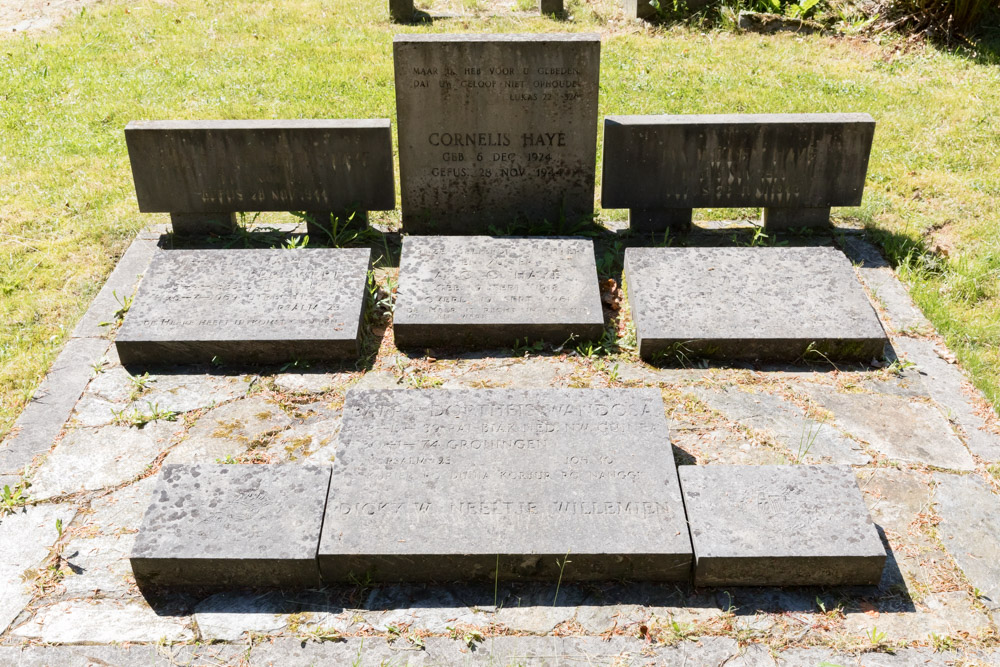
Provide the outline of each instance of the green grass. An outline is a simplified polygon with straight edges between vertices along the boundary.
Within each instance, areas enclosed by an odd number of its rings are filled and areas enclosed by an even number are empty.
[[[131,238],[141,227],[167,218],[137,212],[122,130],[130,119],[189,118],[395,117],[390,40],[394,32],[539,31],[599,31],[603,33],[600,113],[790,112],[868,111],[879,121],[863,206],[838,211],[876,230],[898,262],[919,303],[996,406],[1000,387],[1000,224],[1000,76],[995,57],[965,55],[888,39],[882,44],[825,36],[757,36],[682,27],[649,27],[621,21],[615,0],[569,0],[569,21],[489,15],[491,1],[417,0],[422,9],[451,8],[481,14],[418,26],[389,25],[386,0],[304,0],[283,3],[178,0],[169,4],[140,0],[133,4],[101,3],[71,18],[58,31],[0,38],[0,435],[6,432]],[[926,242],[938,227],[957,248],[944,261],[921,259]],[[698,211],[700,217],[732,217],[733,211]],[[622,218],[624,211],[604,211],[602,218]]]

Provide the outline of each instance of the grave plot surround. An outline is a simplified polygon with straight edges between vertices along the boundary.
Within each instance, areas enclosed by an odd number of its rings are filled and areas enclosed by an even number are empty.
[[[625,274],[632,317],[635,324],[640,355],[646,360],[699,358],[795,361],[810,353],[809,360],[850,360],[866,362],[882,358],[888,338],[848,259],[837,249],[826,247],[753,247],[749,248],[628,248],[625,254]]]
[[[695,586],[747,585],[751,586],[820,585],[877,585],[887,557],[850,466],[828,465],[747,466],[727,465],[691,466],[678,467],[695,554]]]
[[[233,231],[237,212],[276,211],[307,211],[315,222],[310,223],[310,232],[315,235],[329,226],[330,214],[346,217],[353,214],[353,223],[367,222],[367,211],[395,209],[395,192],[390,124],[388,119],[356,120],[233,120],[193,121],[132,121],[126,126],[125,133],[140,212],[171,212],[174,233],[185,235]]]
[[[296,249],[158,250],[154,255],[115,341],[122,364],[166,365],[218,361],[230,363],[280,363],[298,360],[331,360],[355,357],[359,353],[362,317],[371,252],[368,248],[356,249]]]
[[[250,465],[184,464],[164,464],[129,558],[139,586],[284,587],[312,587],[319,583],[316,554],[330,479],[330,467],[295,464]]]
[[[585,220],[594,213],[600,37],[595,34],[564,34],[422,35],[396,35],[393,43],[398,124],[403,230],[413,234],[481,234],[508,227],[516,220],[556,223],[563,216],[572,221]]]
[[[562,576],[563,581],[617,579],[684,580],[690,577],[691,549],[661,395],[656,389],[551,389],[543,390],[384,390],[348,391],[319,553],[320,570],[325,581],[347,581],[368,575],[376,581],[492,580],[498,564],[501,578],[557,580],[560,561],[570,555]]]
[[[408,236],[403,238],[397,299],[394,310],[393,326],[396,344],[406,347],[512,346],[518,341],[545,340],[559,345],[572,337],[576,340],[599,339],[603,332],[603,314],[592,240],[587,239]]]
[[[605,120],[601,203],[604,208],[629,208],[630,227],[638,231],[686,230],[691,226],[692,208],[764,206],[763,221],[767,230],[828,225],[831,206],[858,206],[861,201],[876,122],[866,113],[838,114],[767,114],[607,116]]]

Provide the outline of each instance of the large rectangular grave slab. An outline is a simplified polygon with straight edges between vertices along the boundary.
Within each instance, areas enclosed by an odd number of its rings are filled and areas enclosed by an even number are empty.
[[[304,249],[157,250],[115,340],[122,364],[166,365],[215,361],[229,363],[281,363],[298,360],[331,360],[355,357],[359,353],[362,314],[370,256],[370,249]]]
[[[259,465],[195,464],[164,464],[129,560],[140,587],[170,586],[251,587],[307,587],[319,584],[316,555],[330,478],[330,467],[293,464]]]
[[[605,120],[602,207],[630,209],[630,227],[640,231],[684,230],[690,226],[693,207],[764,207],[763,221],[768,230],[828,225],[831,206],[858,206],[861,202],[875,126],[872,116],[862,113],[837,114],[756,114],[608,116]]]
[[[661,396],[655,389],[594,390],[550,389],[546,390],[384,390],[350,391],[347,395],[319,556],[322,577],[327,581],[437,581],[477,579],[605,580],[612,579],[684,580],[690,576],[691,550]]]
[[[678,467],[695,554],[695,586],[745,585],[749,586],[818,585],[877,585],[887,556],[850,466],[833,465],[792,465],[756,466],[722,465],[698,466],[691,465]]]
[[[342,216],[354,214],[354,220],[365,219],[368,210],[391,210],[396,206],[390,124],[388,119],[356,120],[299,119],[288,120],[132,121],[126,126],[125,133],[139,207],[142,212],[171,212],[175,234],[223,231],[233,226],[233,212],[280,211],[308,211],[320,226],[328,222],[330,213]]]
[[[645,359],[671,361],[698,358],[792,361],[852,360],[865,362],[882,358],[887,338],[874,310],[862,288],[848,259],[837,249],[825,247],[754,247],[746,248],[628,248],[625,254],[625,273],[631,310],[636,329],[640,355]]]
[[[394,59],[399,139],[402,214],[404,231],[419,234],[481,234],[508,227],[517,220],[535,223],[585,220],[593,214],[596,153],[600,37],[594,34],[495,34],[491,35],[409,34],[394,37]]]
[[[603,332],[603,314],[592,240],[562,239],[427,236],[421,237],[408,236],[403,238],[397,298],[394,311],[393,326],[397,346],[408,347],[512,346],[519,340],[531,341],[544,340],[560,344],[570,339],[579,340],[599,339]]]

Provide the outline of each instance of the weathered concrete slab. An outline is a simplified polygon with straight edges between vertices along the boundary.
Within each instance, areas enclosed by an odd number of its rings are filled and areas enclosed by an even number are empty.
[[[845,615],[844,626],[849,635],[859,637],[871,637],[873,632],[883,634],[885,641],[892,642],[925,641],[933,644],[935,636],[939,637],[952,636],[960,632],[968,632],[973,635],[989,631],[990,621],[986,614],[974,606],[974,598],[963,590],[925,595],[920,598],[920,609],[895,612],[881,612],[876,615],[862,611],[848,611]]]
[[[941,540],[973,586],[980,591],[980,600],[989,610],[1000,610],[1000,496],[992,492],[984,480],[974,475],[960,476],[943,473],[935,473],[934,498],[941,521],[938,531]]]
[[[68,505],[45,504],[20,510],[0,518],[0,566],[0,633],[4,632],[31,600],[33,596],[30,586],[23,578],[26,570],[39,565],[48,554],[51,546],[59,538],[55,523],[59,520],[67,527],[77,511]]]
[[[811,360],[834,359],[869,361],[882,357],[887,337],[848,260],[837,249],[822,247],[755,247],[751,248],[628,248],[625,254],[625,272],[632,315],[636,328],[640,355],[645,359],[697,357],[794,361],[809,353]]]
[[[974,460],[937,408],[930,404],[901,397],[872,394],[841,393],[831,389],[815,387],[806,391],[821,406],[831,411],[836,425],[853,436],[866,442],[874,449],[891,459],[955,470],[971,470],[975,468]]]
[[[143,521],[130,559],[137,582],[142,586],[247,586],[311,586],[319,583],[315,557],[329,484],[330,467],[295,465],[181,465],[165,464],[161,471],[160,481]]]
[[[592,240],[581,239],[506,239],[490,237],[408,237],[403,238],[397,297],[393,314],[394,341],[401,347],[513,346],[519,340],[530,342],[542,340],[558,344],[568,341],[600,339],[605,326]]]
[[[195,608],[193,616],[203,640],[220,641],[237,641],[248,633],[269,634],[277,634],[287,626],[289,621],[289,614],[274,613],[274,609],[279,607],[284,595],[279,592],[256,592],[228,591],[213,595],[200,602]]]
[[[140,476],[169,445],[172,435],[183,426],[170,422],[161,421],[147,424],[142,428],[118,426],[109,426],[98,429],[74,429],[61,440],[32,480],[31,493],[34,499],[42,500],[80,491],[89,491],[121,485]]]
[[[321,211],[342,214],[348,211],[390,210],[395,207],[395,195],[390,123],[388,119],[358,120],[294,119],[290,120],[132,121],[126,126],[125,133],[139,207],[141,212],[169,212],[175,215],[175,233],[198,231],[198,217],[206,219],[213,214],[248,211]],[[179,229],[177,222],[192,219],[194,229]]]
[[[753,429],[767,432],[777,439],[788,451],[792,461],[799,463],[806,462],[863,465],[871,461],[859,443],[846,436],[829,424],[806,417],[801,408],[782,398],[762,391],[754,393],[741,391],[735,388],[725,388],[720,391],[699,388],[692,392],[710,407],[723,413],[727,417]]]
[[[93,375],[93,367],[107,352],[109,344],[106,339],[88,338],[78,338],[68,341],[30,401],[16,421],[10,435],[0,445],[0,483],[13,484],[25,466],[29,464],[35,455],[48,451]]]
[[[158,645],[154,644],[62,645],[43,646],[24,644],[20,646],[0,646],[0,664],[22,667],[50,667],[55,664],[64,667],[93,667],[97,665],[113,665],[123,667],[175,667],[179,665],[224,665],[237,664],[245,658],[246,646],[239,644],[171,644]]]
[[[375,580],[542,579],[567,581],[622,578],[678,581],[689,577],[690,547],[661,397],[657,390],[549,390],[407,391],[350,391],[347,396],[319,556],[321,572],[326,581],[348,581],[353,576],[370,576]],[[568,552],[570,562],[559,572]]]
[[[38,640],[42,642],[60,644],[150,642],[177,642],[194,640],[195,636],[186,617],[158,615],[153,609],[143,602],[123,602],[108,600],[93,601],[64,601],[40,610],[32,620],[14,629],[11,634],[16,637]]]
[[[131,297],[140,278],[146,269],[157,247],[157,240],[135,239],[127,249],[82,318],[72,332],[72,338],[89,337],[104,337],[109,333],[108,324],[114,321],[116,312],[123,306],[127,298]]]
[[[933,326],[912,300],[906,287],[898,278],[889,262],[884,259],[880,251],[872,242],[861,236],[845,234],[839,242],[845,253],[855,265],[857,273],[878,305],[885,325],[891,331],[904,334],[928,332],[933,331]]]
[[[695,554],[695,585],[815,585],[878,584],[887,555],[863,500],[853,472],[849,466],[802,465],[782,466],[679,466],[679,473]]]
[[[251,664],[303,667],[319,664],[356,664],[364,667],[398,663],[403,660],[412,665],[545,665],[586,666],[597,665],[648,666],[705,664],[710,665],[737,665],[740,655],[747,650],[739,647],[734,639],[710,637],[696,642],[680,642],[672,646],[651,645],[641,638],[613,636],[607,640],[597,637],[507,637],[501,636],[474,643],[474,651],[461,641],[434,637],[425,639],[423,650],[405,653],[401,658],[400,648],[379,638],[352,638],[342,642],[315,643],[292,639],[261,643],[250,649]]]
[[[828,225],[830,206],[858,206],[861,201],[876,122],[866,113],[845,114],[763,114],[612,116],[605,117],[602,204],[605,208],[629,208],[632,229],[659,231],[671,227],[689,227],[692,208],[764,206],[764,224],[768,229]]]
[[[70,537],[62,551],[62,555],[70,566],[61,583],[67,596],[71,598],[84,597],[124,598],[133,595],[134,581],[129,559],[143,514],[148,506],[157,481],[155,477],[149,477],[91,501],[88,512],[79,518]]]
[[[212,463],[224,461],[229,457],[237,457],[252,446],[260,446],[265,439],[290,426],[293,420],[276,404],[263,396],[258,395],[236,401],[211,409],[199,418],[189,430],[185,439],[173,447],[165,459],[165,463]]]
[[[976,401],[986,402],[981,394],[973,387],[959,366],[946,360],[935,343],[924,339],[901,337],[895,345],[897,352],[907,360],[916,364],[918,372],[922,375],[931,397],[943,408],[948,417],[960,427],[966,443],[972,453],[989,462],[1000,461],[1000,435],[990,430],[982,416],[982,410],[989,410],[982,405],[977,406]]]
[[[408,233],[488,234],[491,227],[506,228],[520,218],[533,223],[586,220],[593,214],[596,153],[600,39],[599,35],[550,33],[518,35],[407,34],[394,36],[394,55],[403,227]]]
[[[233,363],[277,363],[290,361],[346,358],[358,355],[370,250],[310,248],[292,251],[277,249],[191,250],[160,251],[155,255],[115,341],[122,364],[165,365],[223,360]]]
[[[181,413],[203,408],[210,408],[220,403],[245,395],[250,389],[252,376],[232,376],[195,373],[189,369],[182,369],[176,372],[151,375],[151,379],[147,384],[147,390],[137,399],[141,405],[152,404],[160,409]]]

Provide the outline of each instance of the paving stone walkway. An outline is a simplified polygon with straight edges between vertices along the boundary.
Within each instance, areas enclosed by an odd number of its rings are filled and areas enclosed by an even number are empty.
[[[118,306],[111,293],[131,293],[161,237],[157,229],[138,236],[82,321],[35,397],[0,448],[0,485],[29,481],[30,505],[0,518],[0,665],[155,664],[489,664],[910,665],[1000,664],[1000,482],[1000,437],[989,411],[874,247],[850,230],[839,236],[885,325],[900,361],[885,368],[836,368],[828,365],[654,368],[632,355],[612,361],[568,348],[415,357],[397,352],[382,320],[374,329],[378,351],[369,367],[237,369],[202,367],[132,375],[119,364],[106,326]],[[664,396],[677,463],[843,463],[852,465],[890,556],[879,587],[841,589],[709,588],[624,582],[572,585],[354,585],[296,592],[246,591],[142,597],[126,560],[162,462],[329,462],[335,454],[343,402],[347,388],[658,387]],[[376,271],[384,286],[395,270],[390,264]],[[626,327],[626,313],[612,315]]]

